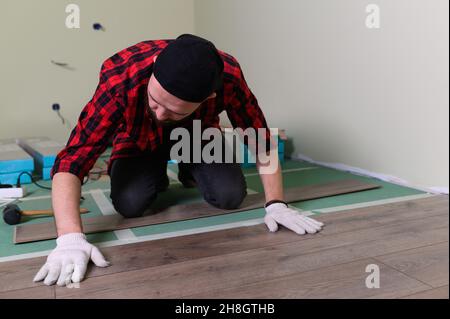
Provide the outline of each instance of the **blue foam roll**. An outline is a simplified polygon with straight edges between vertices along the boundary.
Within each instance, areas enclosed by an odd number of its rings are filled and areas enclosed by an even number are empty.
[[[25,150],[34,158],[36,166],[39,165],[42,167],[50,167],[54,164],[57,154],[64,148],[64,144],[46,137],[34,137],[32,138],[22,138],[18,140],[18,144]]]
[[[5,139],[0,141],[0,174],[4,174],[9,173],[25,171],[32,171],[34,168],[33,158],[15,143],[17,142],[13,139]]]
[[[42,177],[43,180],[50,180],[51,178],[50,174],[51,172],[52,167],[44,167],[40,173]]]

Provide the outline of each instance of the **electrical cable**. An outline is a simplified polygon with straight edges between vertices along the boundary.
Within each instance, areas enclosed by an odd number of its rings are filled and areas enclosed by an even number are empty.
[[[63,125],[65,125],[68,129],[70,131],[72,130],[72,126],[70,122],[61,114],[60,109],[61,108],[59,104],[58,103],[54,103],[52,106],[52,110],[56,112],[58,117],[61,119]]]
[[[48,190],[52,190],[52,187],[45,186],[41,185],[34,180],[33,176],[29,173],[24,171],[19,174],[16,185],[17,187],[21,187],[20,177],[24,174],[30,176],[32,183],[33,183],[40,188]],[[82,185],[84,185],[89,179],[89,178],[85,181],[83,181]],[[82,195],[80,198],[81,200],[85,200],[85,199]]]

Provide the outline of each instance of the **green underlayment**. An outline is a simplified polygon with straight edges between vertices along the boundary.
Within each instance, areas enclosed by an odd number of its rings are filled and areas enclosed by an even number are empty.
[[[304,210],[312,210],[346,205],[424,193],[418,190],[384,182],[373,178],[369,178],[318,166],[306,162],[287,160],[283,165],[283,170],[315,167],[311,169],[284,172],[283,175],[285,188],[323,183],[351,178],[381,184],[382,188],[295,203],[291,205]],[[264,217],[264,209],[256,209],[247,211],[223,215],[197,219],[149,226],[132,229],[132,231],[137,237],[142,236],[223,224]],[[54,240],[14,245],[12,242],[14,226],[6,225],[2,220],[0,224],[0,260],[4,257],[49,250],[55,247]],[[172,184],[166,192],[160,194],[154,205],[168,202],[176,204],[198,201],[202,199],[197,189],[185,189],[179,184]],[[18,203],[22,210],[33,209],[46,209],[51,208],[50,191],[40,189],[33,185],[27,185],[28,197],[46,196],[48,198],[27,200]],[[91,194],[86,194],[82,206],[89,209],[90,213],[84,215],[89,217],[102,215]],[[109,182],[101,181],[90,181],[83,186],[83,192],[95,189],[105,189],[105,196],[109,200]],[[91,242],[96,243],[116,240],[115,232],[104,232],[106,233],[91,234],[87,236]],[[262,193],[263,189],[258,175],[251,175],[246,177],[248,189]],[[53,221],[51,217],[27,219],[21,224],[29,224]],[[256,173],[256,168],[245,168],[244,174]],[[177,168],[175,164],[170,164],[168,168],[176,172]],[[41,184],[50,186],[50,182],[41,182]]]

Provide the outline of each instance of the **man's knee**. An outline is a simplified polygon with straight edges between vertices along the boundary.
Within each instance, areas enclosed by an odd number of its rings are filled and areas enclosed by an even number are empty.
[[[126,218],[134,218],[143,216],[146,210],[149,209],[152,203],[156,198],[156,191],[145,194],[145,195],[141,192],[137,192],[131,189],[126,189],[128,190],[123,190],[118,194],[114,196],[111,196],[112,202],[115,209],[121,215]]]
[[[205,195],[205,200],[210,204],[218,208],[225,209],[235,209],[239,207],[243,201],[247,194],[245,185],[241,187],[234,187],[224,188],[218,189]]]

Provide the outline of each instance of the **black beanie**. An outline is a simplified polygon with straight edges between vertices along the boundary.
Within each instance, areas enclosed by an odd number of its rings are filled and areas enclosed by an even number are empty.
[[[153,74],[163,88],[171,94],[185,101],[198,103],[204,101],[207,97],[220,88],[222,84],[222,75],[224,66],[223,61],[220,55],[212,42],[197,36],[189,34],[183,34],[167,45],[159,54],[153,68]]]

